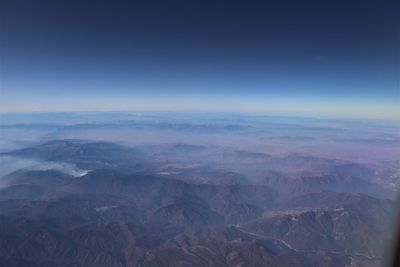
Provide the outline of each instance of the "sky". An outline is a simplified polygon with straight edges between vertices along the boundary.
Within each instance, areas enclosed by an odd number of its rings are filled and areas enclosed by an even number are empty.
[[[399,2],[383,0],[289,1],[222,1],[218,0],[168,1],[90,1],[82,0],[56,1],[2,0],[0,6],[0,112],[145,110],[200,111],[225,111],[291,115],[362,117],[393,119],[400,119],[400,37]]]

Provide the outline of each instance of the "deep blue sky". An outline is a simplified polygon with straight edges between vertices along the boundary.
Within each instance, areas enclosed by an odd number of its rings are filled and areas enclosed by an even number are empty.
[[[400,115],[396,107],[399,103],[400,26],[398,1],[375,0],[343,1],[171,1],[37,1],[3,0],[0,7],[1,27],[1,90],[0,111],[52,111],[140,109],[250,111],[272,113],[294,113],[383,117]]]

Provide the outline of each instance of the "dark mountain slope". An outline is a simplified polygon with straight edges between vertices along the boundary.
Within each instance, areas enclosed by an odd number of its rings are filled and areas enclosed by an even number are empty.
[[[380,258],[383,254],[383,249],[389,241],[391,233],[387,231],[391,226],[391,214],[386,213],[387,211],[380,211],[376,214],[376,210],[353,209],[349,206],[345,208],[329,208],[313,210],[295,211],[285,211],[273,213],[249,223],[242,225],[241,228],[249,232],[265,237],[276,238],[285,242],[294,248],[304,251],[319,251],[354,254],[361,255],[372,258]]]

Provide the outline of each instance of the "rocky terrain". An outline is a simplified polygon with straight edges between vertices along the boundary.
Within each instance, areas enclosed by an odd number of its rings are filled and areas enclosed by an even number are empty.
[[[202,153],[209,148],[179,144],[155,149],[132,148],[112,143],[75,140],[55,140],[31,147],[4,153],[3,156],[25,160],[29,158],[40,161],[39,167],[21,168],[3,177],[0,192],[0,266],[379,266],[386,255],[385,246],[390,240],[395,207],[391,192],[375,183],[373,170],[362,165],[345,163],[332,160],[307,158],[297,155],[281,157],[246,152],[224,151],[226,161],[221,165],[228,166],[234,157],[254,157],[272,168],[258,181],[251,180],[245,174],[197,164],[172,166],[161,159],[168,155]],[[317,173],[304,175],[304,165]],[[296,175],[290,176],[282,170],[296,170]]]

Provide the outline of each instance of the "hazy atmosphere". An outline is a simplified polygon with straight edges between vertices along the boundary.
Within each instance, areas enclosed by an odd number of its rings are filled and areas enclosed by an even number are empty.
[[[44,267],[237,267],[241,266],[308,267],[370,267],[397,266],[395,245],[399,238],[400,138],[400,26],[398,1],[260,1],[256,0],[240,1],[155,1],[50,1],[6,0],[0,2],[0,266],[15,267],[37,266]]]

